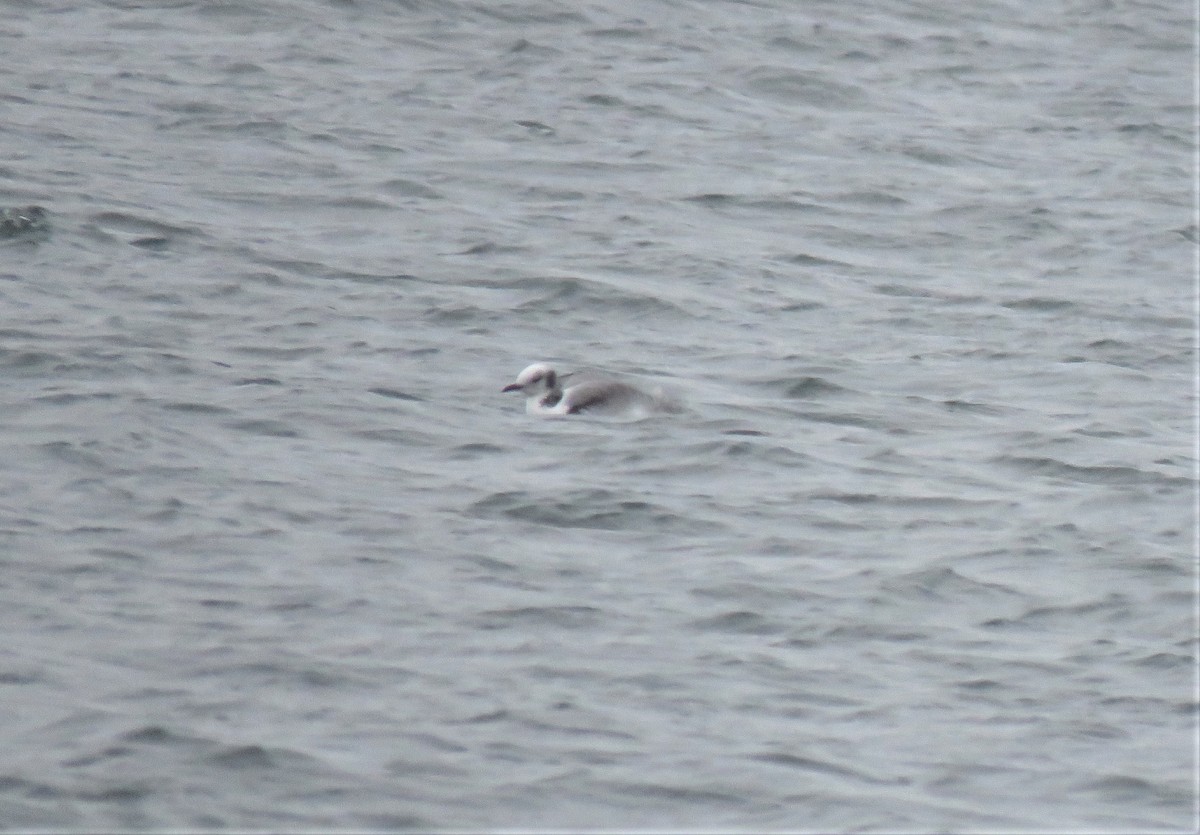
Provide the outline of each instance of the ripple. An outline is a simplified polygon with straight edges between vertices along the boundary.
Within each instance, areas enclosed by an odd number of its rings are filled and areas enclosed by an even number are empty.
[[[759,635],[780,634],[789,628],[786,623],[770,620],[755,612],[738,610],[725,613],[711,617],[694,620],[689,624],[693,628],[702,631],[713,631],[740,634]]]
[[[1176,487],[1191,486],[1193,480],[1180,476],[1171,476],[1153,471],[1125,465],[1079,466],[1048,457],[1000,456],[992,460],[996,463],[1013,467],[1023,472],[1078,483],[1120,485],[1156,485]]]
[[[487,518],[501,517],[552,527],[623,531],[711,531],[717,528],[715,524],[696,521],[648,501],[626,497],[603,489],[580,489],[553,496],[538,496],[521,490],[493,494],[472,504],[471,514]]]
[[[481,612],[477,620],[480,628],[489,629],[507,628],[511,626],[531,624],[565,629],[588,628],[600,623],[605,613],[600,609],[589,606],[531,606]]]
[[[802,771],[844,778],[873,785],[908,785],[911,781],[906,778],[886,778],[875,776],[859,770],[831,762],[784,752],[767,752],[758,754],[752,754],[747,758],[760,762],[784,766]]]
[[[288,422],[275,419],[245,419],[227,422],[229,428],[243,433],[267,437],[290,438],[302,437],[302,433]]]
[[[1015,310],[1025,310],[1037,312],[1055,312],[1077,308],[1077,303],[1068,299],[1045,297],[1029,297],[1001,303],[1001,306]]]

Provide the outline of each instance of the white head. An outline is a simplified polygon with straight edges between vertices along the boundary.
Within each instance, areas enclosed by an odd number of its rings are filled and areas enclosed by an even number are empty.
[[[545,363],[534,363],[525,368],[517,377],[515,382],[504,387],[503,392],[521,391],[528,397],[539,397],[546,394],[559,391],[559,383],[558,376],[553,368]]]
[[[526,412],[533,414],[562,414],[566,405],[563,396],[560,377],[547,363],[534,363],[523,370],[517,377],[515,382],[504,387],[503,392],[521,391],[526,397]]]

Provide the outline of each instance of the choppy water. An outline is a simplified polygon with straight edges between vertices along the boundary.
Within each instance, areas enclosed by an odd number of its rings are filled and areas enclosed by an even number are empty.
[[[0,240],[0,372],[3,376],[0,609],[0,827],[8,829],[595,829],[851,831],[1185,831],[1195,826],[1195,338],[1191,9],[1165,2],[792,3],[338,2],[24,2],[0,14],[0,205],[47,207],[50,230]],[[681,393],[686,413],[632,422],[533,419],[498,389],[534,359],[609,370]]]

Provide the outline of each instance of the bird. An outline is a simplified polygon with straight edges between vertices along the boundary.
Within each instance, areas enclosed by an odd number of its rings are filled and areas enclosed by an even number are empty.
[[[661,398],[653,396],[627,383],[609,378],[588,378],[564,387],[564,381],[576,374],[560,374],[546,362],[534,362],[519,373],[513,383],[503,387],[502,392],[522,392],[526,397],[526,413],[546,416],[564,416],[584,413],[605,414],[628,414],[633,412],[673,411],[671,404]]]
[[[0,209],[0,238],[11,238],[23,235],[45,231],[48,224],[46,210],[38,205],[21,207]]]

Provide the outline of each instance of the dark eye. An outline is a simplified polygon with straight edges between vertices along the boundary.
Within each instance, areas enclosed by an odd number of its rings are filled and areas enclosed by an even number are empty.
[[[539,373],[530,378],[530,383],[536,383],[541,381],[543,375]]]

